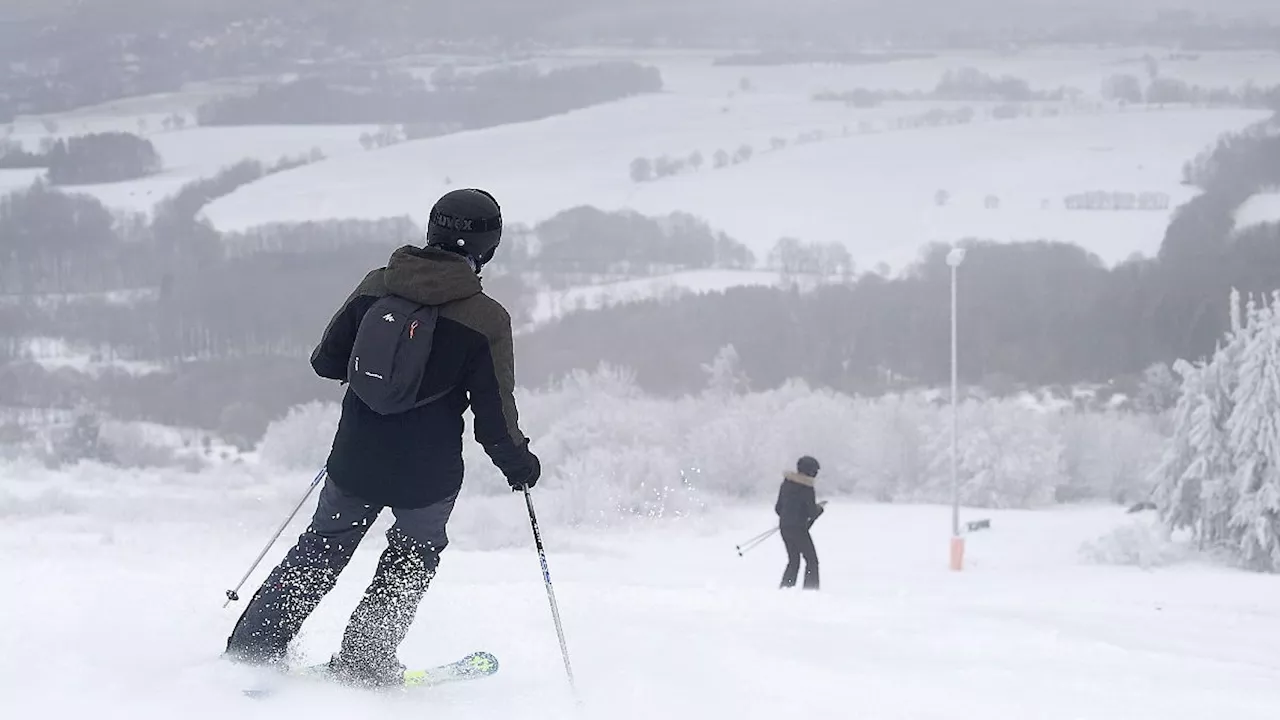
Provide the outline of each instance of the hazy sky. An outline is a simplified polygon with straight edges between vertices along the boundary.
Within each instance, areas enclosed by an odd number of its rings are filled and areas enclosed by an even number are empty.
[[[782,13],[794,17],[814,10],[835,8],[865,12],[869,22],[927,8],[953,15],[969,12],[985,15],[989,13],[1023,15],[1029,12],[1043,13],[1047,17],[1067,17],[1096,14],[1102,10],[1114,16],[1128,16],[1162,10],[1186,10],[1218,16],[1259,13],[1274,17],[1280,16],[1280,3],[1269,0],[1129,0],[1120,3],[1115,0],[647,0],[642,5],[626,0],[508,0],[431,0],[430,7],[447,14],[453,6],[473,7],[488,5],[496,7],[516,5],[521,8],[544,6],[549,16],[567,11],[574,14],[599,15],[603,9],[612,7],[627,14],[659,14],[674,10],[680,14],[711,11],[728,16],[737,15]],[[0,19],[13,19],[33,13],[52,14],[74,8],[79,11],[104,9],[118,13],[130,10],[161,11],[168,13],[202,13],[223,11],[254,12],[279,8],[325,8],[428,7],[406,0],[0,0]]]

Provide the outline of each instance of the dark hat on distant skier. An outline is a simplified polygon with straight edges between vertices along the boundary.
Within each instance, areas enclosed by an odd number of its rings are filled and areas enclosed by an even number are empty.
[[[484,190],[473,188],[452,190],[440,197],[432,208],[428,222],[425,245],[443,249],[463,255],[471,259],[477,271],[492,258],[501,240],[502,230],[502,216],[500,207],[493,195]]]
[[[797,461],[796,468],[799,473],[811,477],[817,477],[820,467],[818,461],[812,457],[807,455],[802,457]]]

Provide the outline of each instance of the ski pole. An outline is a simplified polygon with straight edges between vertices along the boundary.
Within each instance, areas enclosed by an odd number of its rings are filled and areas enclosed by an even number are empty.
[[[775,533],[778,532],[779,527],[775,527],[750,539],[735,547],[740,556],[761,544]]]
[[[576,695],[576,689],[565,637],[549,572],[547,560],[530,494],[529,489],[526,485],[523,489],[532,530],[540,560],[544,583],[558,637],[563,660],[571,691]]]
[[[290,522],[301,508],[317,485],[321,482],[327,471],[327,464],[319,472],[308,487],[306,492],[285,520],[281,524],[251,566],[245,573],[235,588],[226,591],[227,600],[222,607],[226,608],[231,602],[239,600],[238,592],[259,564]]]

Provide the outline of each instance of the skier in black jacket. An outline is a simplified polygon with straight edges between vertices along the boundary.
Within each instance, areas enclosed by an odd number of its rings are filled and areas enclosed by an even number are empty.
[[[225,654],[231,659],[256,664],[278,664],[305,620],[331,588],[382,509],[390,507],[396,516],[374,576],[345,630],[340,648],[329,665],[342,679],[368,684],[395,684],[404,670],[396,655],[447,544],[446,526],[463,479],[462,441],[466,408],[473,410],[475,437],[515,491],[536,485],[541,467],[519,427],[516,404],[511,320],[505,309],[482,291],[478,272],[493,256],[501,238],[501,209],[489,193],[466,188],[444,194],[432,209],[425,247],[404,246],[393,252],[386,266],[370,272],[332,318],[310,360],[320,377],[347,382],[348,363],[362,318],[379,297],[393,295],[440,308],[419,399],[443,393],[438,401],[396,414],[382,415],[369,408],[349,386],[327,464],[327,475],[310,525],[252,598],[229,637]]]
[[[779,529],[788,557],[788,562],[779,587],[786,588],[795,586],[802,556],[805,564],[803,589],[819,589],[819,570],[817,554],[809,529],[812,524],[824,511],[823,505],[817,503],[814,485],[819,469],[819,462],[811,456],[804,456],[798,460],[795,472],[785,473],[779,491],[775,509],[779,519]]]

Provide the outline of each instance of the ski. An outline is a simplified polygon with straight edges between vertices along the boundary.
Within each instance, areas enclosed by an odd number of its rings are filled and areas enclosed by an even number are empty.
[[[451,682],[479,679],[496,673],[499,666],[498,660],[492,653],[477,651],[455,661],[427,668],[417,669],[406,669],[403,673],[401,683],[371,688],[380,691],[407,691],[420,688],[432,687]],[[331,682],[340,682],[332,676],[327,663],[300,667],[286,672],[279,679],[286,680],[293,678]],[[246,696],[256,699],[266,698],[278,693],[279,685],[250,688],[243,691]]]

